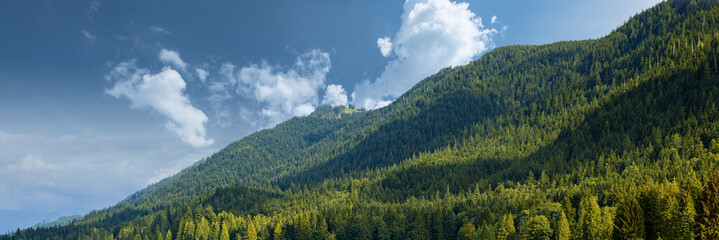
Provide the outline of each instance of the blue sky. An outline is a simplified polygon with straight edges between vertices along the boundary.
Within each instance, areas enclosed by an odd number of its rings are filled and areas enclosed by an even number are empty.
[[[64,215],[79,214],[112,205],[135,191],[172,174],[244,136],[292,117],[308,114],[319,105],[352,104],[370,109],[383,106],[424,77],[446,66],[463,64],[496,47],[518,44],[543,44],[563,40],[577,40],[601,37],[620,25],[633,15],[656,4],[658,0],[615,0],[481,1],[451,2],[446,0],[284,1],[167,0],[153,1],[4,1],[0,2],[0,176],[0,233]]]

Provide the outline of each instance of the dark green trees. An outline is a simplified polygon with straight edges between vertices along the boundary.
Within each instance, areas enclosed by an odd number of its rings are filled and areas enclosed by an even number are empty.
[[[528,234],[528,239],[535,240],[549,240],[553,236],[553,232],[550,226],[549,220],[545,216],[541,215],[530,217],[527,228]]]
[[[701,239],[719,239],[719,172],[715,172],[706,184],[699,200],[699,213],[697,217],[697,221],[699,228],[699,233],[698,237]]]
[[[73,225],[55,229],[26,229],[0,239],[86,239],[112,237],[124,239],[154,239],[165,233],[175,239],[352,239],[559,239],[687,239],[716,237],[718,179],[710,176],[719,169],[719,75],[714,67],[715,43],[719,38],[719,1],[665,1],[636,16],[604,38],[584,41],[569,41],[537,46],[511,46],[495,49],[468,65],[445,69],[423,81],[386,108],[370,111],[323,107],[310,116],[294,118],[272,129],[264,130],[240,140],[182,172],[133,195],[117,206],[92,212]]]
[[[640,205],[635,196],[636,192],[627,192],[621,199],[617,207],[614,223],[613,239],[644,239],[644,214]]]
[[[602,236],[602,223],[601,210],[597,202],[597,198],[593,196],[589,195],[585,195],[581,200],[578,211],[577,231],[577,235],[578,239],[600,239]]]

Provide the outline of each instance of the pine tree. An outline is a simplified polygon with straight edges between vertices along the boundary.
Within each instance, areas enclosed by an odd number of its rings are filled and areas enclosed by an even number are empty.
[[[541,215],[530,217],[527,227],[528,229],[528,239],[535,240],[549,240],[553,233],[552,229],[551,229],[549,221],[545,216]]]
[[[184,224],[184,228],[182,234],[182,239],[194,239],[195,237],[195,225],[191,219],[190,219]]]
[[[501,220],[498,224],[497,229],[497,239],[500,240],[505,240],[510,238],[516,231],[516,229],[514,225],[514,220],[512,214],[510,213],[511,214],[504,215]]]
[[[458,239],[468,240],[471,239],[471,235],[476,231],[476,227],[475,226],[472,222],[469,222],[462,226],[458,232]]]
[[[570,226],[569,228],[569,223],[564,212],[565,211],[561,211],[561,214],[559,219],[557,223],[556,232],[555,237],[556,235],[556,240],[569,240],[571,235]]]
[[[601,218],[601,210],[598,205],[596,197],[589,195],[585,195],[581,200],[579,208],[579,219],[577,225],[578,231],[578,239],[599,239],[601,236],[601,228],[600,224]]]
[[[172,234],[170,229],[168,229],[168,230],[165,237],[166,240],[172,240]]]
[[[276,224],[276,225],[273,232],[273,239],[276,240],[282,239],[282,222],[280,219]]]
[[[428,229],[424,219],[425,217],[421,215],[418,215],[414,224],[414,229],[412,232],[412,239],[421,240],[427,240],[432,239],[430,231]]]
[[[572,203],[569,197],[565,196],[563,201],[562,208],[564,213],[565,213],[570,229],[574,229],[576,225],[576,210],[572,205]]]
[[[248,225],[246,240],[257,240],[257,231],[255,227],[254,222],[248,222],[249,227]]]
[[[220,240],[230,240],[229,230],[227,224],[225,223],[224,222],[221,226]]]
[[[207,220],[203,217],[202,216],[199,222],[196,227],[196,231],[195,236],[197,239],[204,240],[210,239],[211,231],[211,229]]]
[[[709,181],[707,182],[700,199],[700,209],[698,217],[699,233],[699,239],[719,239],[719,172],[715,172]]]
[[[614,224],[614,239],[644,239],[644,226],[643,211],[636,198],[631,194],[626,194],[622,199],[617,206]]]
[[[659,236],[660,225],[662,221],[661,214],[661,204],[659,200],[659,194],[657,189],[651,189],[643,192],[638,200],[643,212],[644,218],[644,239],[653,240],[658,238]]]
[[[695,239],[695,234],[696,224],[695,219],[697,215],[695,209],[694,204],[694,200],[690,193],[685,193],[684,196],[682,213],[680,217],[681,221],[680,220],[679,233],[680,239]]]

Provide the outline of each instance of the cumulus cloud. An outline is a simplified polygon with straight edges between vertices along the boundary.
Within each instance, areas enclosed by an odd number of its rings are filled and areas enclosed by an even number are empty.
[[[347,105],[348,101],[347,93],[346,92],[344,88],[340,85],[336,85],[332,84],[327,86],[324,98],[322,102],[323,105],[330,105],[334,107],[337,106]]]
[[[328,53],[315,49],[301,55],[296,59],[294,66],[289,69],[284,69],[264,63],[260,65],[252,65],[241,68],[237,73],[237,77],[235,81],[239,81],[238,92],[248,93],[256,100],[265,104],[261,113],[271,119],[274,124],[278,123],[292,116],[303,116],[311,113],[318,101],[318,91],[325,86],[325,77],[331,66]]]
[[[169,50],[162,48],[158,55],[159,60],[167,64],[171,64],[180,69],[184,71],[186,68],[187,64],[180,58],[179,53],[175,51]]]
[[[116,83],[111,89],[107,89],[106,93],[117,98],[126,98],[130,100],[131,107],[139,109],[146,108],[154,110],[168,118],[165,126],[180,137],[183,141],[195,147],[201,147],[211,145],[214,140],[206,138],[206,131],[204,125],[208,119],[204,113],[191,105],[190,101],[183,93],[186,83],[178,72],[168,67],[156,74],[150,74],[148,70],[136,68],[133,62],[124,62],[117,65],[105,78]]]
[[[158,33],[162,33],[169,34],[170,32],[170,31],[164,28],[156,26],[151,26],[148,28],[153,31]]]
[[[197,68],[196,71],[196,73],[199,79],[203,82],[205,82],[207,77],[209,74],[206,70],[199,68]]]
[[[385,57],[389,56],[390,52],[391,54],[392,47],[392,43],[390,38],[388,37],[381,37],[383,38],[378,38],[377,42],[378,46],[380,49],[381,54]]]
[[[491,24],[493,24],[497,22],[497,16],[495,15],[491,17]]]
[[[239,96],[258,103],[255,119],[261,119],[266,122],[260,127],[271,127],[294,116],[304,116],[312,113],[320,102],[319,92],[325,88],[326,74],[330,71],[331,63],[329,53],[315,49],[302,54],[296,58],[294,65],[286,67],[271,65],[265,62],[258,64],[252,64],[242,67],[238,67],[230,63],[222,64],[215,79],[208,83],[208,88],[213,92],[209,99],[213,106],[222,106],[226,101]],[[243,108],[242,117],[246,118],[253,111]],[[222,111],[218,111],[217,115],[226,114]]]
[[[383,55],[392,53],[397,57],[388,63],[378,78],[371,82],[367,80],[355,85],[355,89],[352,95],[352,102],[359,107],[373,109],[385,106],[419,81],[445,67],[467,64],[475,56],[485,51],[490,47],[491,41],[497,30],[485,28],[480,18],[470,11],[468,3],[457,3],[446,0],[409,0],[405,2],[402,18],[402,24],[394,39],[384,38],[378,39],[378,46]],[[386,49],[391,43],[391,50]]]
[[[86,30],[82,30],[81,32],[86,39],[91,42],[94,42],[96,40],[96,36],[90,33]]]

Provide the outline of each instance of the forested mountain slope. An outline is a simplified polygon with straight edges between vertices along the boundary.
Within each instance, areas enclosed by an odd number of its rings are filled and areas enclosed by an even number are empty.
[[[711,175],[719,169],[719,79],[717,53],[719,46],[719,1],[665,1],[631,19],[602,39],[562,42],[538,46],[509,46],[496,49],[465,66],[445,69],[424,80],[387,107],[373,111],[323,107],[307,117],[296,118],[244,138],[175,175],[137,193],[113,207],[91,213],[68,227],[24,230],[4,238],[30,239],[63,238],[172,239],[477,239],[626,239],[630,238],[663,239],[719,238],[719,175]]]

